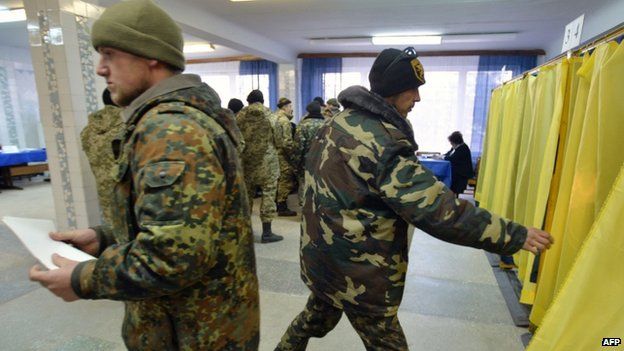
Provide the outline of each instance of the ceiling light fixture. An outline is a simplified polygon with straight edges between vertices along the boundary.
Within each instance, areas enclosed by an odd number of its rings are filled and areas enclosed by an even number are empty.
[[[0,23],[16,22],[21,21],[25,21],[26,19],[26,14],[24,9],[14,9],[12,10],[0,10]]]
[[[213,44],[207,43],[188,43],[190,44],[185,44],[184,47],[183,51],[185,54],[202,53],[211,52],[216,50],[215,46]]]
[[[372,43],[375,45],[440,45],[442,41],[442,37],[438,35],[420,35],[416,36],[372,36]]]
[[[248,2],[253,1],[255,0],[229,0],[232,2]]]

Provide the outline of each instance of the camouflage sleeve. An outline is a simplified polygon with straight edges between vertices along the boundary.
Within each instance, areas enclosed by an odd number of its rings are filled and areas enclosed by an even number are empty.
[[[419,163],[412,149],[406,142],[399,142],[398,147],[391,147],[383,151],[377,167],[378,171],[376,181],[383,198],[390,207],[406,221],[439,239],[456,244],[478,248],[505,255],[511,254],[521,249],[526,238],[527,231],[525,227],[482,209],[477,208],[467,201],[456,199],[454,194],[428,170]]]
[[[100,226],[91,227],[96,233],[97,238],[99,243],[99,247],[98,258],[100,254],[101,255],[104,250],[115,243],[114,235],[110,226],[106,225],[98,225]]]
[[[217,240],[222,225],[221,220],[224,210],[226,185],[215,137],[193,120],[180,113],[162,113],[143,116],[146,121],[136,139],[131,167],[136,197],[134,208],[139,228],[135,238],[126,244],[108,246],[98,259],[78,264],[72,275],[72,286],[79,297],[92,299],[138,300],[171,294],[202,279],[215,263],[213,242]]]
[[[294,140],[294,150],[292,158],[293,165],[295,165],[297,172],[303,169],[303,163],[305,148],[305,138],[302,126],[300,122],[296,128]]]
[[[278,119],[274,116],[269,116],[269,120],[271,124],[273,135],[274,144],[277,149],[282,149],[284,145],[284,142],[282,129],[281,124],[276,120]]]
[[[287,153],[291,153],[293,150],[293,139],[292,135],[291,126],[289,120],[285,118],[281,118],[277,120],[280,125],[281,136],[282,142],[282,150]]]

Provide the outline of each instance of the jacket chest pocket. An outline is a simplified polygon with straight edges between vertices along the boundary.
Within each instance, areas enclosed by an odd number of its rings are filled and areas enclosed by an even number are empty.
[[[169,224],[174,224],[183,220],[183,208],[181,201],[183,190],[182,180],[186,164],[182,161],[162,161],[146,165],[140,172],[140,177],[137,186],[137,190],[138,196],[135,208],[139,223],[143,225],[156,224],[166,222]]]

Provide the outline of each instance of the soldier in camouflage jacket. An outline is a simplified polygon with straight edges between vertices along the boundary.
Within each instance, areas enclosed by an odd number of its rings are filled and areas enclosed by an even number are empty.
[[[241,136],[231,113],[221,108],[218,95],[196,76],[179,74],[184,67],[181,32],[173,20],[151,1],[129,0],[109,7],[94,24],[92,32],[93,45],[101,55],[97,73],[106,78],[114,103],[126,107],[123,113],[128,132],[113,145],[118,164],[112,170],[116,182],[116,215],[111,226],[52,234],[53,239],[69,241],[82,250],[95,255],[97,259],[79,263],[56,255],[52,257],[59,269],[43,272],[34,267],[31,271],[31,279],[38,281],[68,302],[79,298],[124,300],[126,307],[122,333],[127,349],[135,350],[257,350],[259,339],[259,300],[249,208],[241,164],[236,147]],[[138,46],[135,40],[147,40]]]
[[[310,337],[321,337],[334,328],[343,311],[362,339],[367,350],[407,350],[407,344],[396,314],[402,298],[408,262],[407,231],[411,224],[444,241],[509,255],[524,247],[534,251],[548,247],[550,243],[549,234],[533,228],[529,229],[458,199],[416,159],[417,145],[406,117],[419,97],[418,88],[424,81],[424,72],[414,53],[389,48],[380,54],[373,65],[370,76],[372,91],[356,86],[348,88],[339,95],[340,102],[346,109],[323,125],[312,142],[306,158],[302,231],[300,249],[302,279],[312,291],[304,310],[290,326],[275,350],[304,350]]]
[[[304,180],[304,165],[311,143],[317,132],[321,127],[325,121],[323,116],[321,113],[321,104],[317,101],[312,101],[306,108],[308,113],[297,126],[295,134],[295,143],[296,147],[295,156],[295,161],[297,176],[299,179],[299,192],[300,204],[303,200],[302,195]]]
[[[105,89],[103,94],[104,108],[89,115],[87,126],[81,131],[81,145],[86,155],[95,178],[100,209],[103,216],[102,223],[110,225],[115,214],[114,201],[113,197],[115,182],[111,174],[111,170],[116,162],[112,150],[112,141],[120,138],[125,129],[125,124],[121,116],[121,109],[113,104],[108,89]]]
[[[287,200],[295,185],[295,172],[293,167],[292,158],[295,146],[291,129],[291,121],[293,117],[292,102],[288,99],[283,97],[278,100],[278,109],[274,114],[279,128],[277,129],[281,135],[281,146],[278,150],[278,154],[280,171],[280,175],[278,179],[277,194],[277,210],[279,216],[295,216],[297,213],[289,209],[287,205]]]
[[[277,215],[276,199],[277,183],[280,172],[277,150],[282,146],[281,132],[274,117],[269,108],[263,105],[263,93],[259,90],[254,90],[246,97],[249,105],[243,108],[236,116],[236,122],[245,141],[245,148],[241,154],[244,168],[245,181],[248,193],[250,208],[253,209],[253,200],[256,188],[260,188],[262,195],[260,207],[260,217],[262,225],[261,243],[267,243],[281,241],[283,237],[272,232],[271,223]]]

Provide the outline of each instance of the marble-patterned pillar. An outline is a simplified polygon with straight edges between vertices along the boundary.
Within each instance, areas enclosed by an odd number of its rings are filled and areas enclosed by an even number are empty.
[[[278,64],[278,85],[279,97],[286,97],[292,101],[293,110],[296,114],[298,99],[296,90],[295,69],[295,64]]]
[[[94,6],[80,1],[64,0],[25,0],[32,60],[34,69],[51,179],[57,226],[60,230],[71,228],[83,228],[100,223],[100,214],[95,183],[86,157],[82,150],[80,138],[80,133],[87,123],[87,116],[100,108],[99,104],[100,96],[104,84],[95,74],[96,52],[91,48],[88,30],[89,18],[96,17],[101,10]]]

